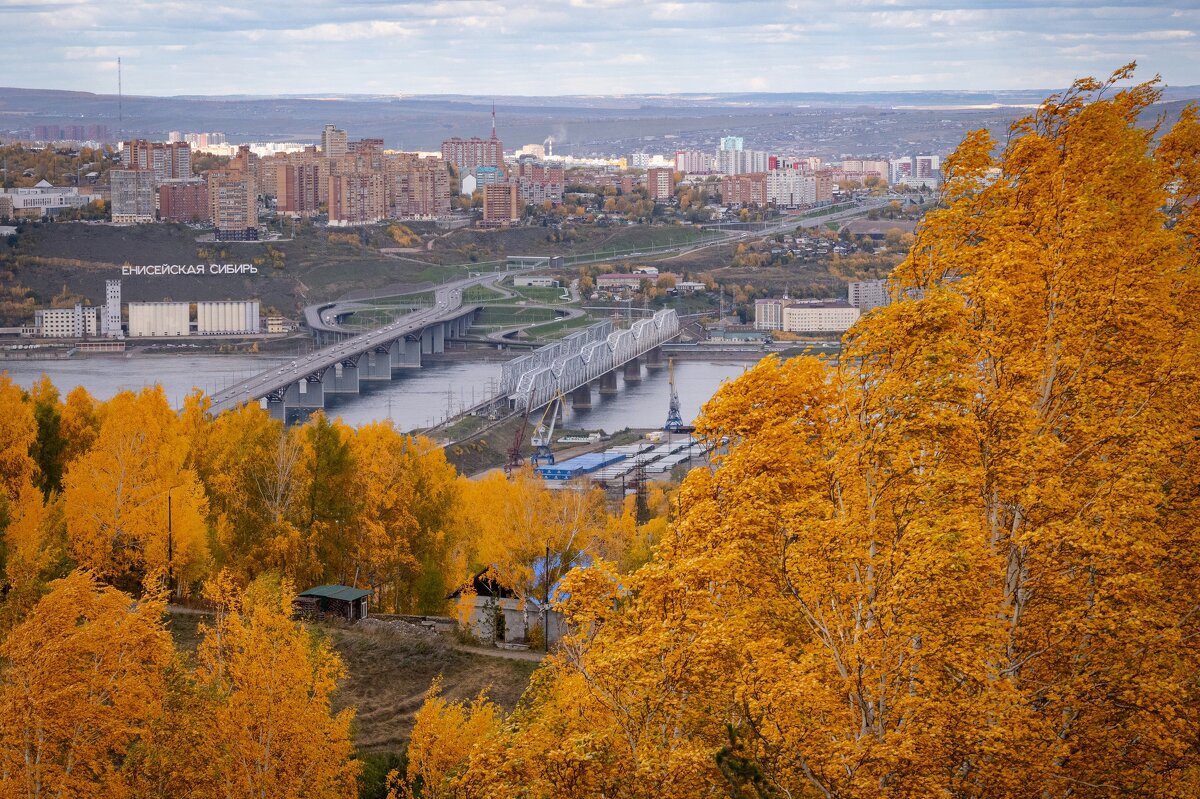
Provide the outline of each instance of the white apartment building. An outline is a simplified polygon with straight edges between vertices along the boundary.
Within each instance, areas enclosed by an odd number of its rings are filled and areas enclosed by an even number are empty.
[[[687,174],[710,174],[713,170],[713,156],[709,153],[701,151],[678,151],[675,155],[675,170]]]
[[[156,206],[155,175],[152,170],[132,169],[113,169],[108,172],[110,184],[111,216],[113,222],[119,224],[136,224],[154,222],[156,218]]]
[[[795,300],[784,297],[755,300],[755,330],[775,330],[800,333],[841,333],[850,328],[860,316],[860,310],[841,300]]]
[[[890,302],[887,278],[863,281],[856,281],[848,283],[848,303],[863,312],[879,307],[887,306]]]
[[[770,154],[766,151],[721,149],[716,154],[716,171],[725,175],[734,175],[767,172],[770,165]]]
[[[889,182],[893,184],[903,183],[913,188],[921,187],[936,189],[941,185],[941,175],[940,158],[935,155],[921,155],[919,156],[909,156],[891,160],[889,164]]]
[[[767,172],[767,200],[777,206],[793,208],[814,205],[817,200],[817,181],[816,176],[792,169],[778,169]]]

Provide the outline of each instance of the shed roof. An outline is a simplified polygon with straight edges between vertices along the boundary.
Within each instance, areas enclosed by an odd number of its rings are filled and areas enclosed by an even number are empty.
[[[369,596],[371,591],[355,588],[343,585],[322,585],[302,591],[298,596],[308,596],[334,599],[344,601],[354,601]]]

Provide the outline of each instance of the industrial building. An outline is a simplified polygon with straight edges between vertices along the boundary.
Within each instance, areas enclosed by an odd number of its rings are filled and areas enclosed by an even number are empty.
[[[47,338],[80,338],[97,335],[100,327],[100,308],[87,306],[78,303],[72,308],[50,309],[34,311],[33,336]]]
[[[106,290],[105,303],[101,312],[100,325],[100,334],[112,338],[123,338],[124,334],[122,326],[121,299],[121,280],[110,279],[105,281]]]
[[[129,318],[128,328],[130,337],[150,337],[185,336],[190,333],[190,305],[185,302],[141,302],[128,304]]]
[[[203,301],[197,303],[196,332],[200,335],[254,334],[260,333],[260,304],[258,300],[248,301]]]

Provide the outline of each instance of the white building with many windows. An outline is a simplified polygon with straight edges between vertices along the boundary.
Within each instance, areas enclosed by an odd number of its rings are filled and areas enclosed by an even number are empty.
[[[806,300],[792,302],[783,308],[783,330],[787,332],[806,333],[841,333],[846,331],[859,319],[860,310],[841,300]]]
[[[78,339],[99,334],[100,308],[77,304],[72,308],[48,309],[35,311],[33,335],[46,338],[73,338]]]
[[[890,298],[887,279],[874,279],[876,280],[856,281],[848,283],[848,303],[863,312],[890,304]]]
[[[56,187],[43,179],[32,188],[15,188],[1,193],[6,212],[10,205],[12,217],[37,218],[52,215],[60,210],[85,206],[95,198],[89,195],[79,195],[77,187]]]

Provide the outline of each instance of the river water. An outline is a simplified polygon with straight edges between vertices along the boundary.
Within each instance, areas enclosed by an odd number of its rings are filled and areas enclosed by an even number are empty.
[[[243,355],[158,355],[136,354],[129,358],[89,357],[61,360],[0,362],[0,371],[7,371],[17,384],[27,388],[45,372],[64,395],[79,385],[100,399],[108,399],[120,391],[161,384],[171,405],[179,407],[194,387],[210,392],[287,362],[290,358]],[[485,399],[500,379],[501,363],[479,361],[456,361],[427,364],[424,368],[396,372],[392,382],[375,384],[360,394],[328,398],[325,412],[355,426],[389,418],[403,431],[426,427]],[[669,394],[667,369],[652,371],[642,368],[642,381],[627,384],[619,377],[617,395],[605,398],[592,391],[592,409],[568,410],[563,422],[568,428],[611,431],[627,428],[659,428],[666,422]],[[675,363],[675,377],[684,423],[690,423],[724,380],[735,378],[753,364],[746,362],[688,360]]]

